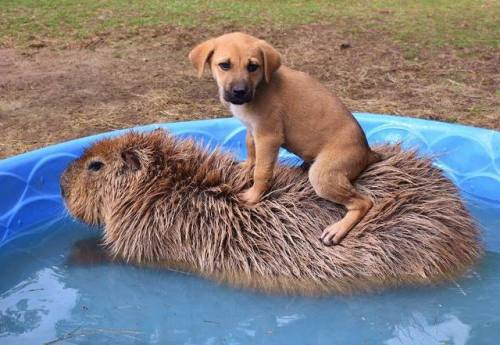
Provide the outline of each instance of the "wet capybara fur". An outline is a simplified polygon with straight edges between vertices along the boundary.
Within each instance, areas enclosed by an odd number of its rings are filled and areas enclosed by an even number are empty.
[[[281,166],[276,169],[269,191],[255,207],[240,205],[237,194],[251,185],[251,173],[243,168],[231,155],[218,150],[210,151],[190,140],[177,139],[162,129],[148,134],[131,133],[97,142],[67,168],[61,179],[61,188],[68,210],[72,215],[86,223],[103,227],[103,248],[116,260],[138,265],[187,270],[215,280],[237,286],[273,292],[313,295],[332,293],[352,293],[405,285],[422,285],[455,279],[466,271],[481,255],[482,247],[479,232],[461,201],[456,188],[429,159],[419,158],[414,151],[403,151],[397,146],[378,147],[378,151],[388,158],[368,168],[355,182],[356,188],[373,199],[375,205],[361,222],[352,230],[341,244],[333,247],[324,247],[319,238],[324,227],[339,220],[346,212],[342,207],[318,197],[309,183],[306,168]]]

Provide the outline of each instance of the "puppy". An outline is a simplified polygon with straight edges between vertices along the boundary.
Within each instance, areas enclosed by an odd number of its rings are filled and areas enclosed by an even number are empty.
[[[343,219],[325,228],[320,238],[325,245],[338,244],[346,235],[365,215],[373,205],[370,199],[356,190],[351,183],[369,165],[381,160],[380,155],[371,150],[362,129],[350,112],[335,95],[307,74],[282,66],[280,54],[267,42],[246,34],[237,32],[223,35],[199,44],[190,52],[189,57],[201,77],[208,64],[217,83],[221,102],[229,108],[233,115],[242,121],[247,129],[246,141],[248,157],[244,164],[253,167],[253,186],[240,195],[242,201],[249,205],[257,204],[267,190],[278,155],[279,148],[283,147],[310,163],[309,180],[318,196],[344,206],[347,210]]]

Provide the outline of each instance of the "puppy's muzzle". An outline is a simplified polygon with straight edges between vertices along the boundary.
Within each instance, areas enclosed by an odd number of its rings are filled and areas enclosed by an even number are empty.
[[[235,84],[231,87],[229,91],[225,89],[224,95],[224,99],[228,102],[234,104],[239,105],[250,102],[252,99],[252,90],[247,83],[240,82]]]

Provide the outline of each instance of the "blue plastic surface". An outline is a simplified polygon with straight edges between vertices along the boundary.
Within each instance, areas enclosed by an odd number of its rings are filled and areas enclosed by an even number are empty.
[[[406,148],[417,147],[421,153],[435,155],[435,164],[443,169],[463,193],[500,205],[500,132],[489,130],[417,119],[362,113],[356,115],[366,133],[370,144],[402,142]],[[16,237],[29,233],[37,224],[61,218],[65,212],[61,201],[59,187],[59,177],[68,163],[82,153],[83,149],[96,140],[120,134],[127,130],[121,130],[84,138],[48,147],[0,161],[0,246]],[[179,136],[196,138],[211,146],[221,145],[241,158],[245,158],[245,129],[238,120],[232,118],[151,125],[135,128],[138,131],[149,131],[160,127],[168,129]],[[291,154],[282,151],[283,157]]]

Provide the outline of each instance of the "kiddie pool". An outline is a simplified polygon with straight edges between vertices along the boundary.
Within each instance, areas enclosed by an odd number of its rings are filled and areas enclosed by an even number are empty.
[[[495,344],[500,336],[500,132],[438,122],[383,115],[356,113],[371,144],[402,142],[404,147],[418,149],[421,154],[433,154],[436,163],[459,188],[469,208],[483,231],[486,253],[485,258],[463,280],[437,287],[396,289],[377,294],[342,297],[306,298],[290,296],[271,296],[220,286],[197,277],[179,272],[150,270],[127,266],[71,267],[65,262],[72,244],[76,240],[94,235],[88,228],[70,219],[65,212],[60,196],[59,177],[65,166],[95,140],[120,134],[127,130],[96,135],[48,147],[0,161],[0,344],[307,344]],[[240,122],[232,118],[151,125],[135,128],[139,132],[163,127],[182,137],[193,137],[213,147],[219,145],[245,159],[245,131]],[[290,154],[283,151],[280,156],[291,158]]]

